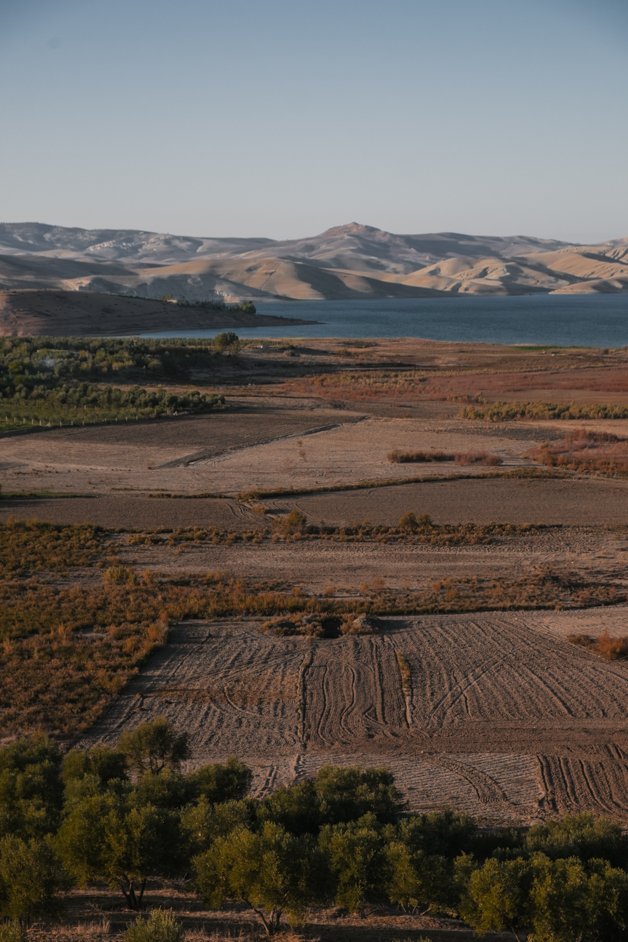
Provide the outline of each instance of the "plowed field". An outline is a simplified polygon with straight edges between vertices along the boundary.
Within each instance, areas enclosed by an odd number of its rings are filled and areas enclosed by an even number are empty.
[[[187,624],[174,629],[169,643],[116,700],[89,740],[111,742],[124,729],[161,714],[191,735],[194,765],[237,755],[254,766],[256,794],[314,771],[324,763],[385,765],[393,769],[412,809],[451,805],[493,822],[531,821],[559,812],[590,809],[628,820],[628,670],[625,664],[606,662],[562,639],[569,619],[582,631],[588,613],[573,613],[511,613],[388,619],[381,634],[324,640],[267,637],[252,623]],[[603,611],[590,613],[593,631],[603,618]]]

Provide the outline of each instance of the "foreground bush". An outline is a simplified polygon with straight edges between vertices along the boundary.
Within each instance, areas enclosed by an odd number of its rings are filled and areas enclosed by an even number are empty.
[[[51,916],[58,911],[58,893],[67,886],[65,877],[48,841],[34,840],[27,841],[12,835],[7,835],[0,840],[0,917],[26,924],[37,918]]]
[[[60,779],[61,753],[55,743],[40,735],[18,741],[0,749],[0,835],[20,836],[26,839],[40,837],[53,832],[58,824],[62,801],[62,791]]]
[[[161,910],[153,910],[147,918],[140,918],[129,927],[124,936],[125,942],[183,942],[184,936],[183,928],[177,920],[172,912]]]
[[[0,922],[0,942],[26,942],[26,932],[22,925],[18,922],[14,921],[3,923]]]
[[[0,833],[0,942],[23,942],[15,926],[53,916],[70,879],[80,886],[106,883],[122,892],[130,909],[141,910],[147,881],[166,881],[194,874],[199,895],[213,908],[230,902],[251,907],[268,935],[278,932],[285,914],[292,923],[304,921],[308,906],[335,904],[360,914],[373,905],[396,906],[405,912],[459,915],[477,932],[508,931],[529,942],[621,942],[628,927],[628,837],[615,822],[586,813],[547,821],[532,827],[487,832],[467,816],[450,811],[408,815],[391,772],[385,769],[322,767],[315,776],[278,789],[261,800],[247,797],[252,771],[235,759],[184,774],[179,766],[189,743],[162,718],[139,726],[115,747],[69,752],[61,763],[59,751],[45,739],[25,740],[0,749],[0,783],[5,785],[4,837]],[[181,942],[183,931],[170,912],[157,911],[129,926],[126,942]]]
[[[477,932],[509,930],[517,939],[526,938],[533,942],[619,942],[625,938],[625,930],[628,926],[628,873],[612,866],[605,860],[592,860],[587,865],[575,857],[552,859],[539,853],[528,859],[520,857],[512,860],[489,859],[469,873],[460,909],[464,920]]]

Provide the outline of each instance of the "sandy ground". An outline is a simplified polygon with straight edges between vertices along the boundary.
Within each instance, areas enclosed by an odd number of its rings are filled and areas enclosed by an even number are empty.
[[[323,492],[310,495],[294,494],[278,499],[263,499],[263,505],[273,517],[297,507],[314,523],[347,525],[367,520],[373,524],[396,525],[402,515],[408,512],[427,514],[437,523],[492,523],[626,526],[628,522],[628,483],[619,480],[490,479],[464,479],[389,486],[359,490]],[[87,497],[6,497],[0,504],[0,518],[35,519],[56,523],[94,523],[104,527],[150,529],[200,526],[233,529],[249,529],[267,524],[266,520],[252,509],[260,503],[224,498],[183,498],[134,495],[127,492]]]
[[[449,462],[395,464],[388,457],[392,449],[458,452],[483,451],[500,456],[505,472],[535,464],[525,456],[535,442],[560,431],[557,423],[494,426],[451,419],[372,416],[303,404],[299,409],[285,404],[272,408],[265,404],[207,416],[154,423],[56,431],[0,438],[0,482],[5,493],[22,494],[99,495],[99,501],[4,501],[0,513],[64,522],[94,521],[103,525],[149,527],[202,525],[229,526],[256,525],[249,508],[235,501],[166,500],[151,504],[146,495],[235,495],[268,490],[329,489],[370,481],[383,482],[420,477],[424,483],[296,496],[264,502],[277,513],[296,505],[314,521],[349,523],[364,520],[392,524],[408,511],[427,513],[439,522],[489,522],[591,524],[628,524],[627,484],[620,480],[494,479],[495,469]],[[459,480],[431,481],[442,477]]]
[[[421,938],[433,942],[479,942],[513,942],[509,933],[474,934],[457,920],[443,917],[395,912],[379,906],[364,914],[350,914],[335,908],[310,910],[306,926],[291,930],[287,925],[277,939],[281,942],[398,942]],[[199,899],[188,891],[187,887],[180,889],[171,885],[154,885],[149,880],[144,899],[146,910],[159,909],[173,910],[186,930],[185,942],[258,942],[262,936],[259,922],[250,909],[241,904],[220,910],[207,910]],[[135,917],[123,906],[121,894],[111,889],[73,890],[65,899],[64,925],[33,926],[28,932],[28,942],[109,942],[113,939],[122,940],[125,930]]]
[[[537,820],[553,813],[586,808],[628,820],[628,737],[627,720],[628,666],[603,660],[563,640],[566,630],[599,630],[607,614],[604,610],[559,614],[522,612],[387,619],[382,634],[321,641],[265,637],[252,622],[184,624],[173,630],[171,640],[107,711],[87,742],[113,742],[122,730],[161,714],[190,734],[195,765],[237,754],[255,767],[255,793],[261,796],[275,785],[297,780],[328,762],[391,767],[412,809],[452,806],[496,823]]]

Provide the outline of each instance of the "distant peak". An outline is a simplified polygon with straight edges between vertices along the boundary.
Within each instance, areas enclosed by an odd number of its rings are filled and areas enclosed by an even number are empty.
[[[384,231],[376,227],[365,225],[354,221],[349,223],[338,226],[332,227],[325,231],[324,235],[341,235],[345,234],[360,235],[372,235]]]

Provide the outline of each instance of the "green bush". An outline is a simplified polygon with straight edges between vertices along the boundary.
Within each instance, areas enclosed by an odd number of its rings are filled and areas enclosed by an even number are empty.
[[[48,841],[35,839],[28,841],[14,835],[6,835],[0,839],[0,918],[27,924],[40,917],[47,917],[55,915],[59,908],[58,893],[67,888],[68,881]]]
[[[218,334],[214,339],[214,345],[216,349],[221,352],[226,351],[237,352],[240,347],[240,343],[238,335],[232,331],[227,331]]]
[[[124,936],[125,942],[183,942],[184,936],[183,929],[172,912],[158,909],[151,911],[147,918],[138,918],[127,930]]]
[[[0,923],[0,942],[26,942],[26,934],[24,929],[19,922],[12,921],[10,922]]]

